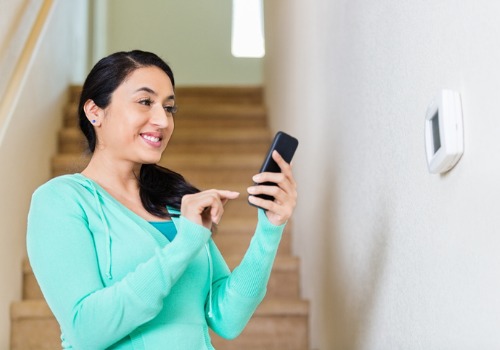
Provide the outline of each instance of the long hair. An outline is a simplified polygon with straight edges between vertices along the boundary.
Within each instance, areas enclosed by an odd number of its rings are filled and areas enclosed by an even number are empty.
[[[90,153],[95,151],[97,139],[95,129],[86,116],[84,109],[85,102],[90,99],[99,107],[104,109],[110,104],[112,94],[123,82],[129,75],[139,68],[155,66],[165,72],[175,89],[175,83],[173,73],[168,64],[155,54],[138,50],[128,52],[117,52],[102,59],[93,67],[86,79],[83,86],[78,107],[79,125],[87,140]],[[143,205],[148,212],[159,217],[168,217],[167,205],[180,210],[181,199],[185,195],[199,192],[199,190],[187,182],[182,175],[156,164],[143,164],[138,177],[140,192],[140,197]]]

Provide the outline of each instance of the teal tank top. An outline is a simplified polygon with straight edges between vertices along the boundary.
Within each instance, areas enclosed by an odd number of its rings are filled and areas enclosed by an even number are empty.
[[[165,221],[161,222],[151,222],[149,223],[153,226],[163,234],[170,242],[174,239],[177,232],[174,224],[173,221]]]

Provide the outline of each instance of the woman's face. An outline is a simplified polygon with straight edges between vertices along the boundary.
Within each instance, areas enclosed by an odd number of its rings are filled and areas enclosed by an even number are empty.
[[[101,124],[97,129],[98,141],[96,151],[103,152],[115,159],[129,161],[139,164],[150,164],[157,163],[166,147],[174,129],[173,116],[171,112],[175,104],[174,91],[172,84],[168,76],[159,68],[152,66],[137,69],[127,77],[121,85],[113,92],[110,104],[105,109]]]

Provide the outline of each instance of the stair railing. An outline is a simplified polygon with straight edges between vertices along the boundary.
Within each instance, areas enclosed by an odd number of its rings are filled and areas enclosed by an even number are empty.
[[[17,61],[3,93],[0,91],[1,96],[0,105],[0,148],[2,144],[9,123],[14,111],[15,103],[19,97],[20,91],[25,82],[28,69],[32,61],[33,54],[35,50],[41,34],[53,4],[55,0],[43,0],[35,20],[22,49],[16,60]],[[24,6],[23,11],[32,10],[28,6]],[[4,75],[3,79],[9,77]],[[19,25],[25,25],[23,22]]]

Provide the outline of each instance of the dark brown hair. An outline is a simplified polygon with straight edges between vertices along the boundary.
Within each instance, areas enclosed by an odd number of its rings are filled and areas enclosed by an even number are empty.
[[[94,153],[97,139],[94,127],[85,115],[84,104],[90,99],[99,107],[103,109],[109,105],[113,93],[133,71],[139,68],[153,66],[157,67],[164,71],[170,79],[173,87],[175,88],[173,72],[166,62],[153,53],[137,50],[127,52],[117,52],[102,59],[92,68],[83,85],[78,110],[80,127],[88,142],[89,152]],[[168,217],[167,206],[179,209],[183,195],[199,192],[199,190],[187,182],[182,175],[156,164],[143,164],[138,177],[140,188],[140,198],[145,209],[152,214],[161,217]]]

